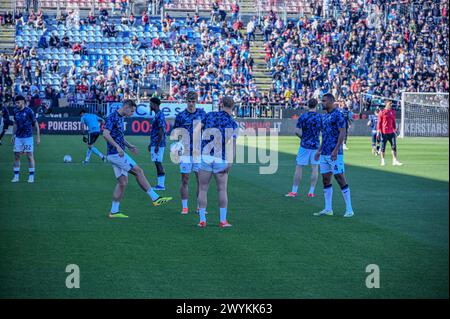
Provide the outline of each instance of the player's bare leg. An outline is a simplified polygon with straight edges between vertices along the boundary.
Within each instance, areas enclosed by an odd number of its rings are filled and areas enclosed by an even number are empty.
[[[20,164],[20,160],[21,152],[14,152],[14,165],[13,163],[14,176],[11,182],[15,183],[19,181]]]
[[[28,183],[33,183],[34,181],[35,163],[34,154],[31,152],[26,152],[27,160],[28,158],[29,170],[29,174]]]
[[[120,213],[119,212],[120,203],[124,195],[126,187],[128,183],[128,177],[124,175],[121,175],[121,176],[117,178],[117,183],[113,192],[112,201],[112,205],[111,210],[109,216],[111,218],[126,218],[129,217],[125,215]]]
[[[182,173],[181,176],[180,194],[182,202],[182,214],[184,214],[184,215],[188,213],[188,200],[189,194],[188,190],[189,178],[189,174]],[[198,186],[197,188],[197,193],[198,191]]]
[[[396,142],[396,138],[394,138],[391,144],[393,160],[393,165],[396,166],[400,166],[404,164],[400,162],[399,162],[397,158],[397,151]]]
[[[206,225],[206,216],[207,198],[207,194],[209,187],[210,181],[212,176],[212,172],[209,172],[204,170],[200,170],[198,174],[199,182],[198,205],[200,209],[199,212],[200,221],[198,225],[200,227],[205,227]]]
[[[147,193],[150,197],[152,200],[154,205],[157,206],[161,205],[171,200],[173,198],[169,197],[160,197],[153,189],[147,179],[142,168],[136,165],[128,172],[131,174],[135,177],[137,182],[141,189]]]
[[[227,188],[228,176],[228,172],[223,172],[225,173],[220,173],[214,174],[216,182],[216,186],[218,194],[220,214],[220,222],[219,226],[223,228],[226,227],[231,227],[231,224],[228,223],[227,218],[227,211],[228,201]]]
[[[310,189],[308,193],[308,197],[315,197],[315,188],[317,184],[319,171],[319,165],[315,164],[311,165],[311,178]]]
[[[289,197],[297,197],[298,195],[298,186],[300,183],[302,176],[302,166],[300,165],[296,165],[295,173],[294,173],[292,189],[289,193],[284,196]]]
[[[351,217],[354,215],[351,202],[350,189],[348,186],[346,179],[344,175],[345,174],[337,174],[336,173],[335,178],[339,185],[341,189],[342,193],[346,206],[346,211],[344,215],[344,217]]]

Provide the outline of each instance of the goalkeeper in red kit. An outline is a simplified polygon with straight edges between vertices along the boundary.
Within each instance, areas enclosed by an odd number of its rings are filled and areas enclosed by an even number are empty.
[[[377,135],[381,137],[381,165],[385,167],[385,150],[388,141],[391,146],[393,157],[393,166],[399,166],[404,165],[398,161],[397,156],[397,147],[396,136],[397,130],[396,125],[395,110],[392,109],[392,101],[387,101],[386,104],[385,109],[378,113],[378,118],[377,131]]]

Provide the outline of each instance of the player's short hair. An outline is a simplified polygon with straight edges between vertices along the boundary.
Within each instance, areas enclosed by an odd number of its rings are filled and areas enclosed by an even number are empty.
[[[131,99],[127,99],[123,101],[123,106],[136,107],[136,103],[132,100]]]
[[[312,98],[308,100],[307,105],[309,109],[312,109],[317,107],[318,101],[314,98]]]
[[[161,104],[161,100],[157,97],[152,97],[150,100],[150,102],[159,106]]]
[[[189,91],[186,96],[186,100],[189,101],[193,101],[197,102],[198,100],[198,94],[194,91]]]
[[[81,109],[83,110],[80,110],[79,114],[81,115],[87,112],[85,111],[87,110]]]
[[[234,106],[234,102],[233,98],[229,96],[225,96],[222,101],[223,107],[232,109]]]
[[[333,94],[329,92],[327,94],[326,92],[323,96],[323,98],[325,98],[330,99],[333,103],[335,100],[335,98]]]
[[[21,101],[25,101],[25,98],[21,95],[17,95],[15,98],[15,102]]]

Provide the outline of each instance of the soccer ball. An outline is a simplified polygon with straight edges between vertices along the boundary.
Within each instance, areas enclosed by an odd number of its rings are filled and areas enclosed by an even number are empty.
[[[72,162],[72,157],[69,155],[65,155],[63,159],[64,163],[68,163]]]
[[[183,146],[182,142],[175,142],[170,146],[170,150],[173,155],[176,155],[181,156],[184,152],[184,144]]]

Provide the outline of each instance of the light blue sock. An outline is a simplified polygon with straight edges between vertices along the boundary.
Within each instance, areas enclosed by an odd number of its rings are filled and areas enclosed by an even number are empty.
[[[200,218],[200,222],[206,222],[206,208],[200,208],[199,213]]]
[[[91,149],[88,148],[86,155],[85,161],[87,161],[85,162],[89,161],[91,154]]]
[[[227,221],[227,208],[220,208],[220,222],[224,223],[225,222]]]
[[[93,152],[101,158],[103,159],[104,155],[95,147],[92,147],[92,152]]]
[[[147,194],[151,197],[152,201],[153,201],[157,200],[160,196],[153,190],[154,189],[150,187],[150,188],[147,192]]]
[[[166,187],[165,186],[165,175],[160,175],[162,176],[158,176],[157,179],[158,186]]]

